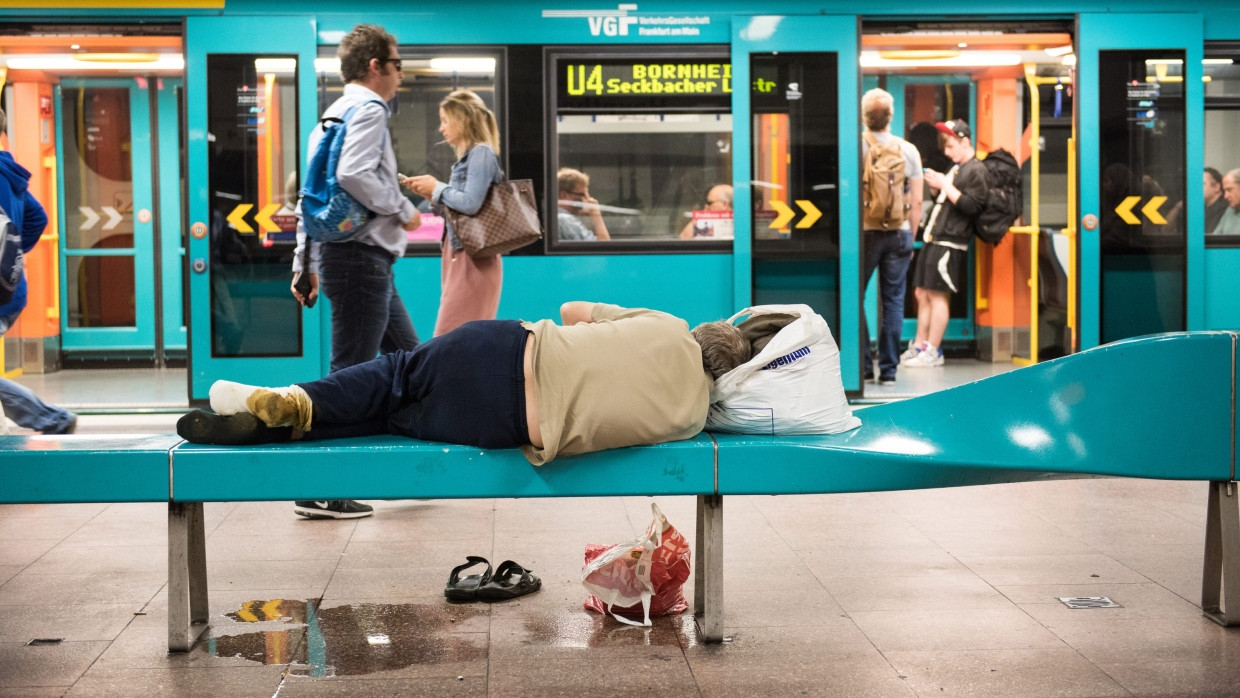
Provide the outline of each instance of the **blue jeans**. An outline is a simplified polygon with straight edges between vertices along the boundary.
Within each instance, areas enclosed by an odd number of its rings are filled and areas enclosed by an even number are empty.
[[[331,352],[330,371],[334,372],[373,359],[377,354],[412,349],[420,343],[414,326],[394,284],[393,269],[395,258],[382,248],[357,242],[324,244],[319,288],[332,305]]]
[[[473,321],[421,344],[412,351],[397,351],[333,373],[320,380],[299,384],[313,401],[313,426],[305,435],[307,441],[388,433],[427,440],[491,448],[511,448],[529,443],[525,398],[524,355],[528,331],[516,320]]]
[[[906,276],[913,254],[913,232],[906,230],[892,231],[866,230],[864,234],[864,251],[865,257],[864,278],[866,288],[872,274],[878,269],[880,312],[880,328],[878,337],[879,377],[894,378],[899,362],[906,290]],[[864,366],[869,370],[869,333],[865,313],[861,312],[861,332],[865,339]]]
[[[29,389],[8,379],[0,378],[0,403],[6,416],[21,427],[49,434],[63,433],[71,424],[74,417],[72,413],[58,407],[44,403]]]

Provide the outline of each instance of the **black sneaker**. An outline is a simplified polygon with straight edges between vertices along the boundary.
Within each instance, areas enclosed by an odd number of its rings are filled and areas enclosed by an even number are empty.
[[[880,377],[878,383],[885,386],[891,386],[896,384],[896,378],[894,374],[890,375],[884,375]]]
[[[295,513],[302,516],[313,519],[341,519],[362,518],[373,514],[373,507],[353,500],[297,500],[295,504]]]

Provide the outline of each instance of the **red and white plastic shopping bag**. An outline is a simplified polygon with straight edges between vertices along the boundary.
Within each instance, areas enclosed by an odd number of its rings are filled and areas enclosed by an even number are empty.
[[[678,614],[688,607],[683,595],[683,584],[689,577],[691,551],[685,538],[669,523],[656,504],[651,502],[653,520],[642,537],[613,545],[587,544],[583,569],[583,586],[591,592],[584,605],[585,609],[610,614],[622,623],[650,627],[650,616]]]

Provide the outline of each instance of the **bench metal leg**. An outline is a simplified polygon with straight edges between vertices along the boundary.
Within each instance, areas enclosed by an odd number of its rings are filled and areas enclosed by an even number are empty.
[[[208,603],[203,502],[169,502],[168,531],[169,580],[168,585],[168,638],[169,652],[187,652],[208,627]]]
[[[703,639],[708,642],[721,642],[723,638],[723,495],[698,495],[697,500],[697,546],[694,605],[694,613],[697,618]]]
[[[1237,482],[1210,482],[1207,514],[1202,593],[1202,610],[1207,617],[1223,626],[1240,625],[1240,495],[1237,491]]]

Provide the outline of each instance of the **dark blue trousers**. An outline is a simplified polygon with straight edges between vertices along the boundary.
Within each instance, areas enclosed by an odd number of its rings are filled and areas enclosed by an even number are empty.
[[[385,354],[400,350],[409,350],[418,345],[419,340],[409,315],[395,288],[393,274],[394,257],[382,248],[357,242],[324,244],[319,288],[331,303],[331,352],[330,371],[334,372],[372,359],[379,353]]]
[[[524,352],[528,331],[516,320],[494,320],[470,322],[448,333],[421,343],[411,351],[397,351],[332,373],[321,380],[300,384],[314,403],[312,427],[305,439],[326,439],[389,433],[427,440],[491,448],[511,448],[529,443],[525,404]]]
[[[864,234],[865,267],[863,271],[866,288],[872,274],[878,269],[880,316],[880,327],[877,340],[879,372],[880,377],[895,377],[901,351],[901,339],[907,283],[906,276],[913,254],[913,234],[907,230],[891,231],[867,230]],[[865,313],[861,312],[861,331],[866,345],[862,353],[865,367],[869,371],[869,333]]]

